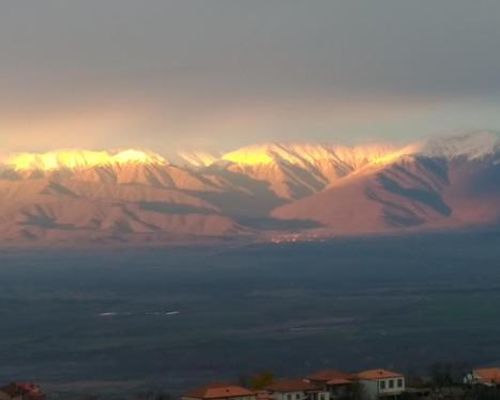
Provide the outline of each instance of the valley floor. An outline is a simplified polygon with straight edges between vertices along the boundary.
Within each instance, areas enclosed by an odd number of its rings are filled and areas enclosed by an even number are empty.
[[[325,368],[362,369],[381,367],[407,372],[439,361],[466,362],[473,366],[500,363],[500,319],[498,315],[500,300],[500,234],[493,232],[471,232],[458,234],[413,235],[405,237],[347,238],[324,242],[239,246],[212,246],[132,249],[70,250],[1,250],[0,255],[0,318],[2,322],[0,333],[0,382],[29,379],[53,387],[55,392],[71,386],[86,389],[109,387],[119,390],[137,390],[144,387],[162,387],[174,392],[218,379],[237,379],[237,375],[269,369],[279,376],[299,376],[308,371]]]

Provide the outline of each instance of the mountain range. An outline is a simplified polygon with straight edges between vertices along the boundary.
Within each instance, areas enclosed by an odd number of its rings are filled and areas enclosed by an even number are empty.
[[[346,235],[391,234],[439,229],[448,230],[497,226],[500,214],[500,137],[496,132],[482,131],[420,141],[403,146],[385,145],[341,146],[326,144],[301,143],[297,144],[268,143],[249,146],[219,155],[200,152],[178,153],[173,162],[154,152],[134,149],[115,151],[59,150],[43,153],[7,154],[0,158],[0,243],[5,245],[32,244],[162,244],[236,240],[267,241],[310,240]]]

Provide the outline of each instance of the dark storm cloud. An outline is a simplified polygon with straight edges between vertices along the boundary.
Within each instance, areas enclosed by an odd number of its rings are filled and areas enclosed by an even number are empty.
[[[495,0],[407,0],[310,0],[177,0],[65,0],[7,1],[0,2],[0,112],[4,118],[14,115],[29,116],[109,108],[143,108],[159,115],[164,110],[185,113],[211,113],[235,107],[259,106],[293,102],[310,105],[327,101],[350,102],[396,98],[409,103],[426,99],[463,99],[468,97],[495,96],[500,90],[500,2]]]

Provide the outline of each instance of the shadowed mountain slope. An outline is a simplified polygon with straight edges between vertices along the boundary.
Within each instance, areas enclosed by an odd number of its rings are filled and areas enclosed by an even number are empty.
[[[184,165],[175,165],[155,153],[136,150],[101,152],[68,150],[41,154],[26,153],[4,157],[0,167],[0,242],[5,243],[30,242],[51,243],[110,242],[165,243],[245,237],[267,239],[290,233],[307,236],[319,232],[323,235],[350,235],[428,229],[451,229],[475,226],[495,226],[500,218],[500,140],[496,133],[478,132],[396,147],[379,145],[354,147],[308,144],[269,144],[246,147],[217,157],[204,155],[182,155]]]

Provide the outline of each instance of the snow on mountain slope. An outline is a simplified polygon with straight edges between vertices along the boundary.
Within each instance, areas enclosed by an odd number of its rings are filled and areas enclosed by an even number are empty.
[[[346,166],[348,172],[362,167],[367,164],[376,164],[385,163],[404,154],[408,154],[414,152],[413,146],[404,146],[400,148],[394,146],[377,144],[352,147],[303,143],[282,144],[272,143],[245,147],[225,154],[220,158],[241,165],[257,165],[274,164],[278,162],[284,162],[303,167],[307,167],[327,160],[338,166],[342,172]]]
[[[369,174],[355,175],[344,178],[324,191],[278,208],[272,212],[272,216],[282,219],[312,220],[322,226],[330,228],[337,234],[343,233],[356,234],[388,231],[393,229],[412,226],[421,224],[428,220],[436,220],[449,213],[448,208],[442,202],[437,194],[443,182],[430,172],[415,159],[411,159],[400,162],[396,165],[382,168]],[[419,176],[414,174],[419,169]]]
[[[492,155],[500,150],[500,137],[499,133],[488,131],[475,132],[433,139],[426,142],[422,147],[421,154],[431,157],[442,157],[451,160],[456,158],[463,157],[472,160]]]
[[[185,166],[178,166],[168,162],[156,153],[136,150],[129,150],[118,152],[75,150],[62,150],[39,154],[25,153],[4,157],[2,177],[12,179],[33,179],[46,177],[57,180],[69,178],[82,181],[124,184],[135,183],[204,192],[221,191],[231,192],[241,191],[252,196],[255,185],[252,181],[265,183],[274,195],[282,199],[297,199],[319,191],[336,180],[366,166],[389,162],[410,150],[377,145],[354,147],[333,146],[312,144],[265,144],[246,147],[224,154],[219,158],[203,153],[180,153],[179,157],[185,162]],[[236,174],[242,179],[234,179]],[[228,178],[227,172],[233,173]]]
[[[180,162],[185,164],[189,166],[198,167],[206,167],[212,164],[218,160],[218,156],[211,153],[199,151],[192,151],[190,152],[186,151],[182,151],[177,154],[177,156],[180,160]]]
[[[486,158],[479,160],[456,159],[448,160],[441,157],[406,156],[393,163],[382,167],[367,174],[354,174],[343,179],[321,192],[277,208],[270,214],[276,218],[290,220],[309,220],[329,229],[336,234],[355,234],[389,232],[396,232],[409,229],[450,228],[495,224],[500,220],[500,165],[491,162],[493,158]]]
[[[117,152],[76,150],[6,156],[0,169],[0,242],[21,240],[49,242],[90,240],[163,243],[174,240],[193,240],[199,238],[254,236],[266,231],[309,233],[318,230],[334,235],[394,232],[411,229],[447,228],[497,224],[500,220],[500,142],[497,134],[488,131],[429,140],[404,146],[371,145],[352,147],[317,144],[267,144],[244,147],[217,157],[196,152],[182,155],[182,164],[172,163],[154,152],[134,150]]]
[[[69,179],[84,182],[98,182],[106,184],[112,183],[119,184],[139,184],[143,185],[182,189],[196,191],[215,191],[219,190],[220,183],[213,179],[204,177],[192,169],[169,164],[162,158],[146,157],[146,153],[118,153],[110,158],[106,157],[102,158],[94,155],[84,158],[80,157],[85,151],[75,153],[75,159],[71,159],[67,153],[52,152],[43,154],[39,158],[34,155],[29,156],[30,162],[26,161],[29,157],[21,157],[21,162],[16,156],[7,159],[7,163],[0,172],[0,179],[19,180],[30,180],[46,178],[58,181]],[[50,157],[45,156],[50,153]]]
[[[227,167],[232,171],[244,174],[257,180],[269,182],[271,188],[279,197],[287,199],[297,199],[319,191],[338,179],[363,168],[369,165],[378,165],[392,162],[400,156],[413,152],[413,148],[409,146],[400,149],[389,146],[376,145],[353,147],[320,145],[312,144],[265,144],[246,147],[223,155],[221,159],[230,163]]]
[[[17,171],[23,171],[34,170],[47,171],[65,169],[82,169],[100,166],[115,165],[138,164],[162,165],[167,164],[167,160],[155,153],[132,149],[112,152],[104,151],[74,150],[60,150],[43,153],[20,153],[8,156],[3,159],[1,163],[10,169]]]

